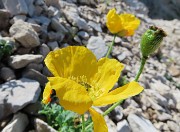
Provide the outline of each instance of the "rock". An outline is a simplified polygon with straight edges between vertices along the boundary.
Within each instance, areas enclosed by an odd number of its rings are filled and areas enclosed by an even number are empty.
[[[159,123],[155,123],[154,126],[160,131],[170,131],[167,124],[162,122],[157,122]]]
[[[169,69],[168,67],[168,70],[172,76],[177,77],[180,75],[180,69],[178,69],[178,67],[174,65],[171,65]]]
[[[33,69],[37,71],[41,72],[41,71],[43,68],[43,64],[42,64],[31,63],[27,65],[26,69]]]
[[[37,16],[33,17],[33,19],[36,23],[40,25],[49,26],[49,25],[51,21],[50,19],[42,15],[41,16]]]
[[[44,59],[50,51],[49,47],[45,44],[42,44],[40,47],[39,52],[42,56],[43,54]]]
[[[20,41],[21,45],[27,48],[31,48],[30,47],[32,48],[37,46],[41,44],[40,43],[38,35],[30,24],[26,22],[24,22],[20,20],[19,20],[15,22],[11,27],[9,31],[12,37],[13,36],[19,43]]]
[[[48,37],[50,41],[56,41],[61,42],[64,38],[65,36],[66,35],[60,32],[56,32],[50,31],[52,32],[48,32]]]
[[[79,0],[77,1],[81,4],[92,5],[96,5],[97,4],[95,0],[89,0],[87,1],[83,0]]]
[[[53,42],[48,42],[47,44],[48,46],[52,51],[59,48],[59,46],[57,42],[55,41]]]
[[[29,122],[27,115],[24,114],[19,112],[20,113],[15,114],[13,118],[8,124],[2,131],[3,132],[23,132],[27,126]]]
[[[117,132],[131,132],[131,131],[130,127],[127,121],[125,120],[123,120],[117,123]]]
[[[28,9],[28,15],[32,17],[34,13],[35,9],[35,8],[34,4],[33,4],[35,0],[27,0],[25,1]]]
[[[60,0],[44,0],[45,4],[48,6],[53,6],[59,9],[60,8],[59,1]]]
[[[13,20],[12,18],[10,22],[12,23],[10,24],[14,24],[17,20],[18,22],[18,20],[25,21],[27,17],[24,15],[17,15],[13,17]]]
[[[78,13],[77,6],[74,4],[70,4],[63,1],[60,1],[60,5],[65,9],[63,10],[66,17],[69,23],[70,23],[74,26],[79,28],[80,31],[81,29],[87,31],[89,30],[89,28],[87,24],[86,20],[85,20],[79,16],[79,11]]]
[[[123,108],[121,106],[117,106],[109,115],[113,121],[119,122],[123,117],[123,113],[122,112]]]
[[[84,31],[81,31],[76,34],[81,38],[86,40],[89,39],[89,34],[88,33]]]
[[[4,118],[13,113],[15,113],[23,108],[27,105],[31,103],[35,103],[39,97],[41,91],[39,83],[36,81],[25,78],[22,78],[18,80],[12,80],[3,84],[0,85],[0,120]]]
[[[53,77],[52,73],[51,73],[47,67],[45,67],[47,66],[43,67],[42,73],[44,73],[42,74],[48,77]]]
[[[163,112],[164,113],[158,113],[157,119],[160,121],[164,121],[163,122],[168,120],[172,120],[172,116],[168,114]]]
[[[53,18],[52,17],[51,24],[52,29],[53,29],[58,32],[64,33],[64,34],[68,33],[68,30],[57,20],[59,19]]]
[[[97,37],[91,36],[91,37],[88,41],[87,48],[89,49],[96,55],[97,59],[99,59],[105,56],[108,50],[108,48],[105,43],[103,39],[101,37]]]
[[[48,82],[47,77],[40,73],[40,72],[33,69],[29,69],[25,71],[24,72],[23,77],[36,80],[37,81],[41,84],[40,85],[44,87],[47,82]]]
[[[89,20],[88,25],[94,29],[95,31],[102,32],[102,29],[100,24],[98,22],[98,24],[92,21],[90,21]]]
[[[80,38],[76,35],[74,36],[74,40],[80,44],[82,43]]]
[[[0,129],[1,131],[4,127],[5,129],[5,127],[11,120],[13,116],[8,116],[8,117],[0,121]]]
[[[58,132],[56,130],[47,124],[47,123],[40,119],[36,118],[35,117],[34,122],[35,131],[40,132]]]
[[[16,78],[14,71],[8,67],[4,67],[0,69],[0,78],[1,78],[5,81],[9,81]]]
[[[172,130],[174,132],[179,132],[180,130],[180,126],[177,126],[179,125],[172,121],[167,121],[167,124],[170,130]]]
[[[28,65],[30,63],[41,63],[43,61],[43,57],[44,56],[40,55],[26,54],[24,55],[18,55],[10,56],[9,61],[8,59],[8,63],[12,68],[17,69],[19,69],[24,67]]]
[[[57,16],[55,17],[60,17],[61,15],[60,11],[55,7],[54,6],[50,6],[48,9],[48,17],[52,17]]]
[[[10,0],[2,0],[4,6],[10,13],[10,14],[14,16],[15,15],[22,14],[26,14],[24,15],[28,14],[28,8],[25,1],[23,0],[12,0],[14,1]]]
[[[144,132],[148,130],[148,132],[157,132],[157,130],[156,129],[150,121],[142,117],[140,117],[134,114],[130,114],[127,119],[128,119],[128,121],[133,132]]]
[[[38,101],[38,102],[30,104],[23,109],[23,111],[29,115],[31,115],[38,116],[39,114],[38,113],[41,109],[42,111],[42,106],[41,102]]]
[[[10,13],[6,10],[0,9],[0,30],[6,29],[8,27],[9,23]]]

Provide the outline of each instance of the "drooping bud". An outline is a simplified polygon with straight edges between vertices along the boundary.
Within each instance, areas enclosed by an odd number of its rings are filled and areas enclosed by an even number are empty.
[[[158,49],[163,39],[163,38],[167,36],[165,32],[162,29],[155,26],[150,26],[150,28],[142,35],[141,42],[140,47],[141,45],[141,52],[143,57],[147,58],[150,54],[154,53],[155,50]]]

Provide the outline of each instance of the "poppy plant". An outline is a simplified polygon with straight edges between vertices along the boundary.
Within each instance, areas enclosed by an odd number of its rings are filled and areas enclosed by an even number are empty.
[[[108,13],[106,17],[106,24],[111,33],[116,34],[120,36],[132,36],[140,24],[140,20],[134,16],[135,15],[125,13],[121,14],[117,14],[115,8],[114,8],[112,9],[108,12]]]
[[[56,95],[59,99],[60,105],[64,107],[66,110],[70,110],[75,112],[79,114],[83,114],[89,111],[92,117],[94,125],[94,132],[100,132],[100,131],[104,132],[108,131],[106,124],[102,115],[95,111],[91,106],[103,106],[114,103],[120,100],[139,94],[143,89],[137,82],[133,81],[125,85],[114,90],[110,91],[118,80],[120,74],[124,67],[123,64],[114,59],[104,58],[97,60],[94,54],[88,49],[84,47],[80,46],[71,46],[64,48],[50,52],[45,59],[45,63],[48,68],[52,73],[55,77],[48,77],[49,82],[47,84],[44,90],[43,97],[43,101],[46,105],[50,101],[50,97],[52,93],[52,89],[56,90]]]

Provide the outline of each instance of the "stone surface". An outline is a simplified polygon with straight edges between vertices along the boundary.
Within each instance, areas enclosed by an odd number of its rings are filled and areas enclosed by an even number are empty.
[[[130,114],[127,119],[128,119],[128,121],[133,132],[144,132],[148,130],[148,132],[157,132],[157,130],[156,129],[150,121],[142,117],[140,117],[134,114]]]
[[[56,130],[47,124],[47,123],[40,119],[36,118],[35,120],[34,118],[34,123],[35,131],[40,132],[58,132]]]
[[[0,30],[5,29],[6,29],[9,24],[10,13],[6,10],[0,9]]]
[[[40,45],[40,43],[38,35],[30,24],[26,22],[24,22],[20,20],[19,20],[15,22],[11,27],[9,31],[11,35],[12,36],[19,42],[20,42],[21,45],[27,48],[39,46],[37,45]]]
[[[42,56],[43,54],[44,59],[50,51],[50,49],[46,44],[42,44],[40,47],[39,52]]]
[[[3,132],[23,132],[27,126],[29,122],[27,115],[24,114],[19,112],[20,113],[16,113],[13,118],[2,131]]]
[[[0,78],[1,78],[5,81],[9,81],[16,78],[14,71],[8,67],[2,67],[0,70]]]
[[[123,120],[117,123],[117,132],[131,132],[131,129],[127,121],[125,120]]]
[[[59,48],[59,46],[57,42],[55,41],[51,42],[48,42],[47,44],[48,46],[52,51]]]
[[[94,29],[95,31],[102,32],[102,30],[101,25],[92,21],[90,21],[89,20],[88,25]]]
[[[25,1],[23,0],[2,0],[4,6],[11,14],[12,15],[24,14],[28,14],[28,6],[27,6]]]
[[[25,71],[24,72],[23,77],[35,80],[39,82],[41,86],[43,86],[44,87],[47,82],[48,82],[47,77],[43,75],[43,74],[38,71],[37,71],[34,69],[29,69]]]
[[[178,126],[175,122],[171,121],[167,121],[167,124],[170,130],[174,132],[179,132],[180,130],[180,126]]]
[[[81,31],[76,34],[81,38],[86,40],[89,39],[89,34],[88,33],[84,31]]]
[[[91,36],[91,37],[88,41],[87,48],[89,49],[96,55],[97,59],[99,59],[105,56],[108,50],[108,48],[105,43],[103,39],[101,37],[97,37]]]
[[[8,59],[8,63],[12,68],[17,69],[22,68],[26,66],[30,63],[39,63],[43,61],[43,57],[44,56],[40,55],[27,54],[23,55],[18,55],[10,56],[9,61]]]
[[[25,78],[22,78],[18,80],[12,80],[3,84],[0,85],[0,95],[1,93],[0,100],[0,120],[13,113],[15,113],[23,108],[27,105],[31,103],[32,103],[36,102],[39,97],[41,91],[39,83],[36,81]]]

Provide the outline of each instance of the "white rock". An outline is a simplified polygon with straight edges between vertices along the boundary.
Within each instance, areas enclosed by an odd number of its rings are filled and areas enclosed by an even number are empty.
[[[18,55],[10,56],[9,61],[8,59],[8,63],[12,68],[17,69],[22,68],[26,66],[30,63],[39,63],[43,61],[43,57],[44,56],[40,55],[27,54],[23,55]]]
[[[15,113],[23,108],[27,105],[31,103],[35,103],[39,97],[41,90],[39,83],[36,81],[25,78],[22,78],[18,80],[12,80],[3,84],[0,85],[0,120],[4,118],[13,113]]]
[[[131,132],[131,131],[130,127],[127,121],[125,120],[123,120],[117,123],[117,132]]]
[[[36,118],[35,120],[34,118],[34,122],[35,130],[38,132],[58,132],[56,130],[47,124],[47,123],[40,119]]]
[[[27,48],[33,47],[32,48],[37,46],[40,45],[40,41],[38,35],[30,24],[26,22],[24,22],[20,20],[19,20],[15,22],[11,27],[9,31],[11,36],[13,36],[17,41],[21,43],[21,45]]]
[[[148,129],[148,132],[157,132],[157,130],[156,129],[150,121],[142,117],[140,117],[134,114],[130,114],[128,117],[128,121],[133,132],[146,132]]]
[[[172,130],[174,132],[179,132],[180,130],[180,126],[177,126],[179,125],[172,121],[167,121],[167,124],[170,130]]]
[[[106,46],[105,42],[101,37],[97,37],[91,36],[91,37],[88,41],[87,48],[89,49],[96,55],[97,59],[99,59],[105,56],[108,50],[108,46]]]
[[[27,115],[26,115],[22,113],[18,113],[16,114],[15,114],[13,118],[2,131],[3,132],[23,132],[27,126],[29,122]]]

